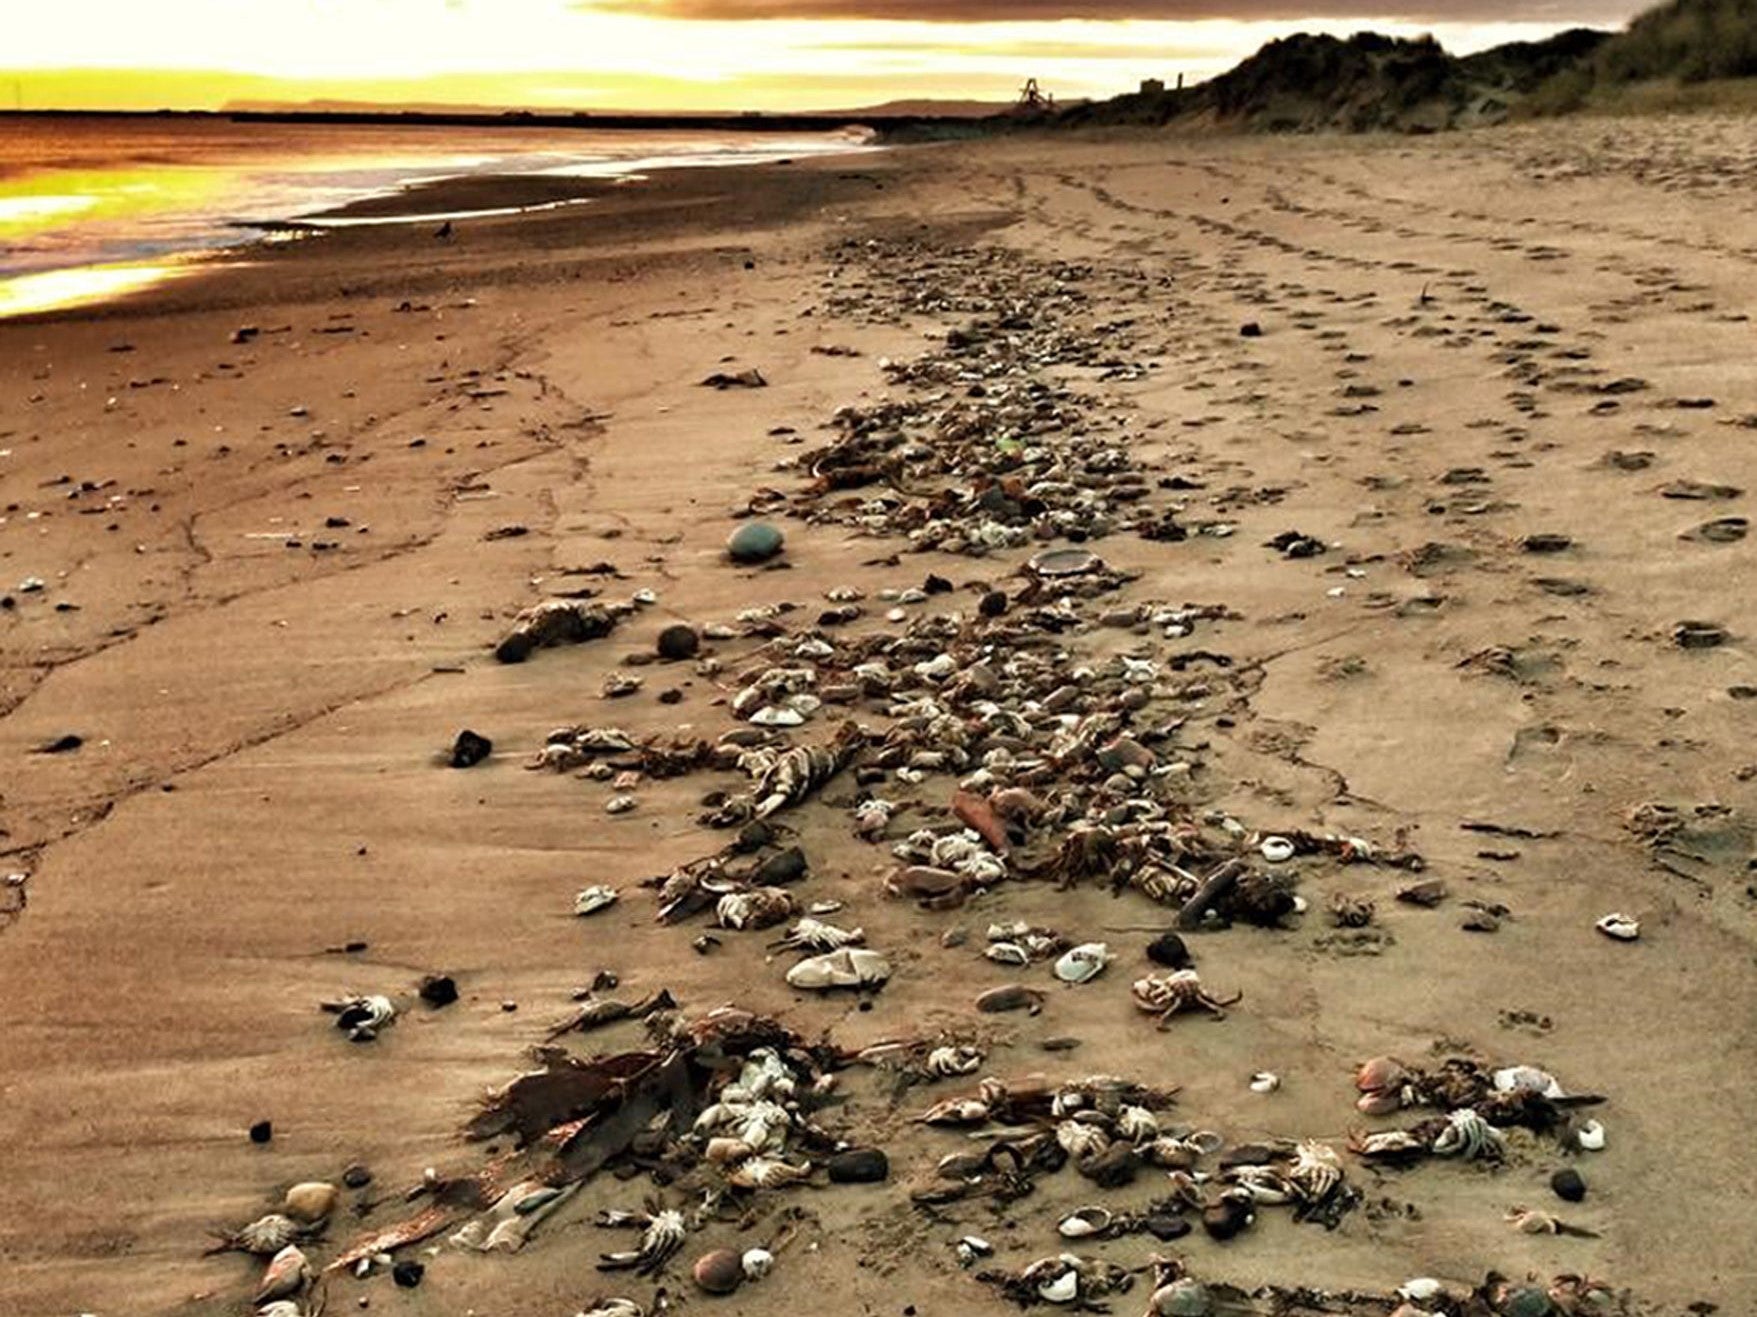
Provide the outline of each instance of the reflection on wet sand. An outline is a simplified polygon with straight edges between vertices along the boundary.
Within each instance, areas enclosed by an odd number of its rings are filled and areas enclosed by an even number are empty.
[[[210,264],[201,267],[191,262],[163,261],[158,262],[120,263],[44,271],[0,279],[0,319],[92,304],[100,302],[195,272],[199,268],[216,268]]]

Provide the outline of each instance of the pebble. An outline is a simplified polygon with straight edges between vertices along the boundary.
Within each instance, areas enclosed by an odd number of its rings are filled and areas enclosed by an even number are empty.
[[[360,1189],[371,1183],[373,1177],[371,1171],[365,1164],[356,1162],[349,1165],[342,1171],[342,1182],[348,1189]]]
[[[420,1285],[425,1271],[424,1264],[413,1260],[405,1260],[395,1263],[392,1269],[392,1276],[396,1285],[401,1288],[411,1289]]]
[[[888,1158],[882,1150],[875,1148],[856,1148],[837,1153],[830,1157],[827,1164],[828,1179],[833,1183],[850,1184],[880,1183],[888,1178],[889,1168]]]
[[[440,1008],[456,1002],[459,995],[455,981],[450,975],[429,975],[421,981],[418,991],[420,998],[433,1008]]]
[[[491,740],[466,728],[458,734],[451,751],[449,763],[451,767],[461,769],[471,767],[487,759],[492,752],[493,745]]]
[[[1148,945],[1146,952],[1148,958],[1156,964],[1173,969],[1186,969],[1193,963],[1193,959],[1182,937],[1175,932],[1165,932],[1156,937]]]
[[[288,1189],[283,1201],[283,1209],[287,1215],[307,1224],[318,1222],[328,1217],[333,1210],[339,1198],[339,1191],[335,1185],[325,1182],[307,1182],[295,1185]]]
[[[253,1144],[264,1145],[270,1142],[273,1136],[273,1129],[272,1122],[267,1120],[261,1120],[249,1126],[248,1137]]]
[[[737,563],[759,563],[771,559],[781,552],[785,538],[779,529],[766,522],[751,522],[739,527],[727,540],[727,553]]]
[[[695,1263],[692,1269],[692,1276],[697,1286],[707,1293],[715,1295],[727,1295],[736,1290],[745,1278],[740,1254],[730,1249],[717,1249],[703,1255]]]
[[[673,661],[686,660],[695,656],[700,647],[701,636],[694,628],[685,624],[674,624],[661,631],[656,642],[657,652],[662,658]]]
[[[1551,1177],[1550,1184],[1552,1189],[1558,1197],[1568,1202],[1577,1203],[1583,1200],[1587,1191],[1586,1183],[1578,1171],[1571,1168],[1565,1168],[1555,1172]]]

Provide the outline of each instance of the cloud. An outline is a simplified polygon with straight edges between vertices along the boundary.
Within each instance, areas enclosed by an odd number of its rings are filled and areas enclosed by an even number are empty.
[[[1620,26],[1646,5],[1646,0],[591,0],[586,7],[667,18],[728,21],[825,19],[968,23],[1083,20],[1284,22],[1442,24],[1512,23],[1545,26]]]

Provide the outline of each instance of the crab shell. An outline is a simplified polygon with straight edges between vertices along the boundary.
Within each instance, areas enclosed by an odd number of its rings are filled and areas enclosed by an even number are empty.
[[[838,988],[858,988],[883,985],[891,975],[891,966],[884,956],[875,951],[845,947],[832,952],[801,961],[786,973],[786,982],[793,987],[808,990],[830,990]]]
[[[926,1059],[924,1067],[929,1074],[938,1077],[951,1077],[973,1073],[982,1064],[983,1054],[975,1048],[962,1046],[942,1046],[932,1050]]]
[[[813,1168],[809,1162],[797,1165],[791,1164],[780,1158],[756,1157],[745,1161],[728,1175],[728,1181],[735,1186],[751,1188],[777,1188],[809,1180]]]
[[[790,917],[794,910],[794,900],[788,892],[778,887],[758,887],[747,891],[731,892],[721,897],[716,907],[716,918],[721,927],[737,930],[766,928],[779,923]]]
[[[1072,948],[1056,961],[1053,972],[1058,980],[1069,983],[1085,983],[1096,977],[1105,967],[1113,957],[1105,943],[1087,943]]]
[[[243,1251],[257,1256],[272,1257],[296,1240],[300,1232],[299,1224],[285,1214],[273,1213],[262,1217],[240,1228],[231,1238],[235,1246]]]
[[[1100,1153],[1107,1149],[1111,1142],[1110,1136],[1098,1127],[1073,1120],[1065,1120],[1056,1127],[1056,1141],[1064,1151],[1077,1160]]]
[[[991,1115],[988,1103],[974,1098],[953,1098],[938,1103],[931,1107],[919,1118],[922,1123],[933,1125],[974,1125],[986,1122]]]

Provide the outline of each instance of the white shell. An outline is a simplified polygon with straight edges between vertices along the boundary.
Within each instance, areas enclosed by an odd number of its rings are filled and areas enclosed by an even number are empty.
[[[1434,1278],[1422,1277],[1409,1280],[1397,1289],[1396,1293],[1401,1298],[1413,1301],[1423,1302],[1444,1296],[1446,1288],[1442,1282]]]
[[[644,1309],[640,1305],[629,1299],[618,1297],[599,1301],[591,1310],[578,1313],[574,1317],[645,1317]]]
[[[1603,1150],[1606,1143],[1606,1134],[1603,1126],[1598,1120],[1589,1120],[1582,1125],[1575,1136],[1580,1149],[1591,1151]]]
[[[1567,1096],[1558,1081],[1546,1071],[1527,1065],[1519,1065],[1496,1070],[1492,1075],[1495,1090],[1502,1092],[1529,1091],[1538,1093],[1549,1099],[1559,1099]]]
[[[1054,1280],[1039,1285],[1037,1292],[1040,1298],[1047,1302],[1060,1304],[1072,1302],[1078,1295],[1078,1273],[1070,1268]]]
[[[617,890],[607,886],[598,885],[584,888],[577,894],[574,905],[574,913],[579,916],[587,916],[606,908],[615,902],[619,895]]]
[[[1249,1087],[1251,1091],[1261,1094],[1266,1094],[1276,1091],[1279,1087],[1281,1082],[1279,1076],[1272,1072],[1263,1071],[1255,1073],[1249,1081]]]
[[[787,972],[786,981],[792,987],[809,990],[825,990],[847,987],[875,986],[888,981],[892,967],[882,954],[869,950],[845,947],[828,954],[812,957],[798,963]]]
[[[774,1263],[774,1255],[767,1250],[760,1248],[751,1248],[744,1252],[741,1259],[741,1266],[746,1279],[753,1281],[761,1279],[769,1273]]]
[[[1602,917],[1594,923],[1595,928],[1606,936],[1619,941],[1636,941],[1640,935],[1640,924],[1636,918],[1620,912],[1613,912]]]
[[[303,1317],[302,1311],[297,1302],[290,1300],[275,1300],[257,1309],[257,1317]]]
[[[1054,973],[1056,978],[1066,983],[1084,983],[1096,977],[1113,958],[1105,943],[1087,943],[1075,947],[1065,953],[1055,962]]]
[[[1101,1206],[1089,1206],[1080,1208],[1062,1219],[1058,1225],[1058,1231],[1062,1237],[1070,1239],[1082,1238],[1101,1232],[1113,1222],[1113,1213]]]
[[[1260,853],[1267,862],[1274,864],[1284,863],[1293,858],[1296,852],[1293,842],[1278,836],[1271,836],[1263,839],[1259,846]]]
[[[633,811],[638,805],[636,798],[630,795],[622,794],[613,797],[607,801],[604,807],[606,812],[613,815],[621,814]]]
[[[1030,956],[1026,949],[1014,942],[996,942],[984,949],[983,955],[989,960],[998,964],[1020,966],[1029,964]]]

